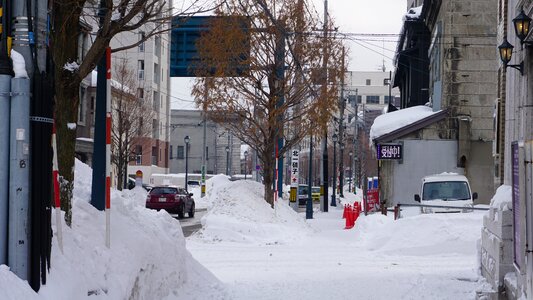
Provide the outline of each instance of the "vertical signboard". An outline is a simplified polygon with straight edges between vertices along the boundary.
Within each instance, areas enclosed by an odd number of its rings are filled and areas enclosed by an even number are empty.
[[[292,206],[293,202],[297,207],[297,199],[298,195],[297,190],[298,192],[299,176],[299,150],[292,150],[291,154],[291,158],[290,177],[291,178],[290,185],[290,197],[289,199]]]
[[[513,218],[514,254],[514,263],[519,270],[523,268],[522,264],[524,261],[524,256],[525,252],[524,243],[521,232],[523,224],[520,218],[521,214],[520,191],[520,163],[519,146],[518,142],[513,142],[511,146],[512,172],[512,196]]]

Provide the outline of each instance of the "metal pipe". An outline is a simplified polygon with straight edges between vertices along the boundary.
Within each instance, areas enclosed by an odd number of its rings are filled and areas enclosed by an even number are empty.
[[[8,220],[8,206],[9,200],[8,196],[9,178],[9,172],[0,172],[0,264],[7,264]],[[9,125],[10,103],[11,79],[11,75],[0,74],[0,140],[4,141],[8,141],[10,137]],[[5,142],[0,143],[0,167],[8,169],[9,163],[9,143]]]
[[[8,247],[8,264],[11,270],[19,277],[24,280],[28,280],[29,276],[29,246],[30,230],[29,207],[29,136],[30,82],[29,78],[13,78],[11,81],[11,94],[12,92],[10,115],[10,155],[9,178],[9,225],[8,234],[9,238]]]

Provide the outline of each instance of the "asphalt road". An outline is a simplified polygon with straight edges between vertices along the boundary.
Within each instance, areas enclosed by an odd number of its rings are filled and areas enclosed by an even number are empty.
[[[180,221],[180,224],[182,228],[184,236],[187,237],[191,235],[197,231],[202,228],[200,221],[202,217],[207,211],[208,210],[204,208],[202,209],[196,209],[195,215],[194,218],[189,218],[186,213],[186,217],[179,219],[176,214],[175,216],[174,213],[172,216]]]

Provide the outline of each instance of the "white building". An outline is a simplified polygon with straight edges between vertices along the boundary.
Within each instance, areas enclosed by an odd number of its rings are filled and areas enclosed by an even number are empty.
[[[112,63],[119,61],[126,61],[131,70],[135,70],[137,81],[137,97],[151,99],[154,116],[152,122],[152,132],[151,137],[139,138],[136,147],[137,160],[128,166],[128,175],[133,175],[139,170],[143,172],[143,177],[147,179],[153,173],[168,173],[169,167],[168,163],[170,116],[170,78],[169,74],[170,40],[170,31],[149,38],[144,42],[133,48],[117,52],[112,57]],[[120,33],[111,42],[111,48],[114,49],[133,44],[145,36],[151,30],[146,25],[135,31]],[[168,9],[172,8],[170,2],[168,2]]]

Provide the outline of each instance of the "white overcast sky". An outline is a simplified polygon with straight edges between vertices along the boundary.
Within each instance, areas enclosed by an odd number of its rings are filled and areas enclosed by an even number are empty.
[[[372,71],[381,70],[383,63],[387,71],[392,70],[392,60],[396,46],[397,37],[361,36],[355,34],[399,34],[403,23],[402,18],[405,14],[407,9],[407,0],[372,0],[368,1],[356,0],[328,0],[328,10],[330,17],[334,19],[335,23],[339,28],[339,32],[349,34],[349,38],[345,43],[349,49],[348,71]],[[171,109],[194,109],[193,99],[189,92],[193,78],[171,78],[171,97]],[[323,20],[324,0],[312,0],[321,20]]]

